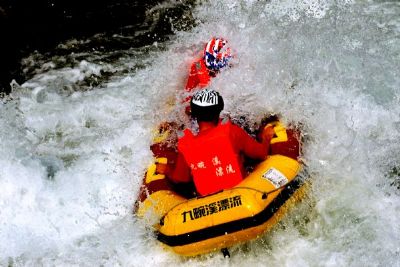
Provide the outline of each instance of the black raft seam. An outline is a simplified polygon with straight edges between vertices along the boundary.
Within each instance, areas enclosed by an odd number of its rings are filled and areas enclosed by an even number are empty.
[[[274,200],[261,212],[253,216],[234,221],[191,232],[174,236],[165,235],[159,232],[156,232],[157,238],[160,242],[172,247],[177,246],[181,246],[202,241],[224,235],[232,233],[260,225],[269,220],[273,215],[291,196],[303,183],[297,180],[294,180],[286,186]]]

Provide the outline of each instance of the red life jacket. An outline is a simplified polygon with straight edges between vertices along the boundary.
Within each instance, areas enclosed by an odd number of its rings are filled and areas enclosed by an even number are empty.
[[[206,195],[214,193],[222,190],[231,188],[239,183],[243,178],[239,152],[234,150],[234,146],[231,142],[230,133],[230,122],[219,123],[217,127],[208,130],[196,136],[189,130],[185,130],[184,135],[178,142],[178,149],[183,155],[187,163],[190,168],[194,183],[199,194]]]
[[[209,69],[207,68],[203,58],[200,59],[192,63],[190,72],[187,83],[185,87],[186,91],[190,92],[194,88],[198,87],[202,88],[207,86],[209,83],[211,79],[211,77],[209,73]]]

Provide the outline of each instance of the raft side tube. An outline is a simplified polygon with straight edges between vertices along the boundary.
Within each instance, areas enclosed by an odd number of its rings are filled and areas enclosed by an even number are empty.
[[[225,225],[221,226],[221,233],[212,234],[212,229],[208,234],[204,232],[186,235],[186,240],[170,239],[169,241],[175,242],[175,245],[171,243],[163,242],[162,238],[166,238],[159,232],[157,238],[176,253],[185,256],[194,256],[219,250],[223,248],[246,242],[259,237],[274,227],[288,211],[292,207],[304,197],[310,184],[308,183],[297,182],[297,180],[292,184],[291,184],[289,189],[281,192],[279,199],[275,201],[268,207],[269,211],[255,216],[254,220],[237,222],[232,222],[232,225]],[[249,225],[249,222],[254,224],[255,226]],[[181,243],[181,245],[177,245],[177,241]]]
[[[155,214],[159,218],[170,210],[177,205],[187,200],[187,199],[181,196],[174,192],[165,175],[156,173],[156,164],[154,163],[149,166],[149,167],[144,179],[139,195],[139,199],[135,206],[136,213],[139,217],[143,217],[150,213]],[[160,158],[156,159],[156,163],[162,163],[166,164],[167,160],[166,158]]]
[[[185,255],[196,255],[198,250],[210,250],[226,247],[242,241],[246,241],[255,238],[271,226],[269,220],[274,214],[296,190],[298,182],[294,180],[300,169],[300,165],[296,160],[280,155],[273,155],[257,166],[253,172],[237,186],[232,189],[201,198],[192,199],[179,204],[170,210],[164,217],[157,234],[159,240],[174,249],[177,253]],[[190,250],[196,244],[196,251]]]

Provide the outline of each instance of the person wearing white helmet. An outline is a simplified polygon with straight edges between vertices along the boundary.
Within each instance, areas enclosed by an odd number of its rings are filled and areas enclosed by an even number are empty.
[[[246,175],[243,164],[243,156],[259,160],[265,160],[268,153],[270,141],[274,135],[274,131],[272,127],[266,127],[261,136],[261,143],[254,139],[238,126],[234,125],[228,120],[220,120],[220,113],[224,107],[224,100],[216,90],[204,89],[195,93],[191,99],[190,104],[193,118],[196,119],[199,126],[199,131],[196,135],[188,129],[184,130],[184,134],[178,141],[178,155],[174,169],[169,171],[168,175],[173,183],[184,183],[193,181],[196,188],[197,193],[202,196],[218,192],[222,190],[231,188],[239,183]]]

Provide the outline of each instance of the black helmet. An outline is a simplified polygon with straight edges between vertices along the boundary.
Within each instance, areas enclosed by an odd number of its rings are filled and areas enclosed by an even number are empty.
[[[224,107],[224,103],[223,99],[217,91],[210,89],[203,89],[203,90],[196,92],[191,99],[190,103],[192,116],[198,120],[196,121],[206,121],[211,122],[219,119],[219,115],[221,111],[222,111]]]

